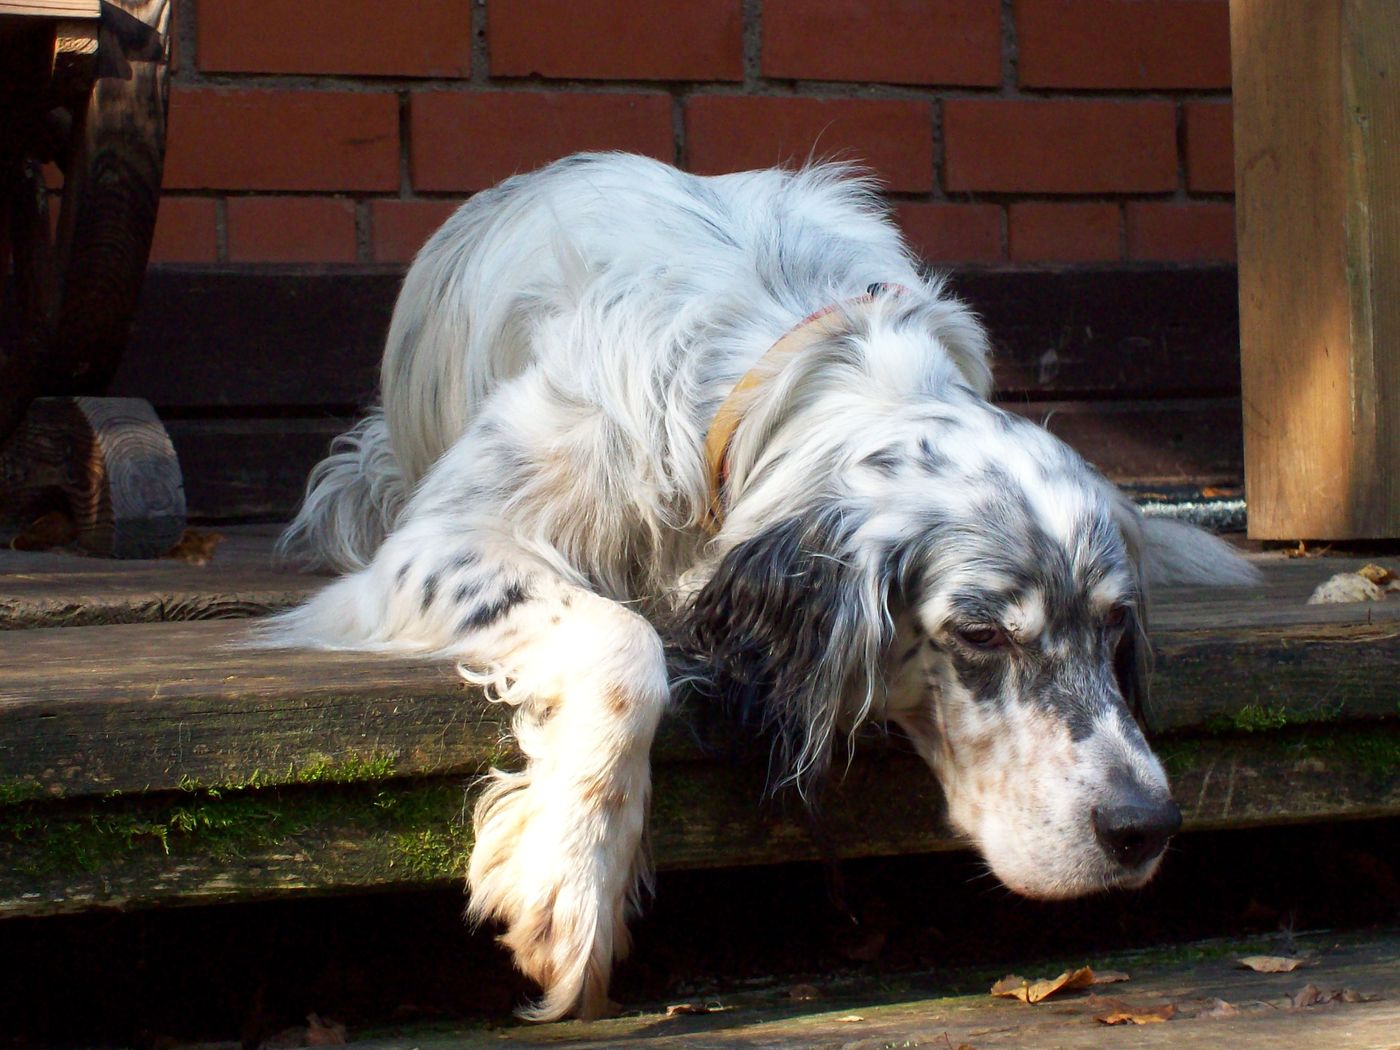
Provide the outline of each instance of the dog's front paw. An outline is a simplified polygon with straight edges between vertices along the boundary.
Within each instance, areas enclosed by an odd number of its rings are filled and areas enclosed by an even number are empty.
[[[495,771],[475,810],[476,838],[468,873],[471,896],[469,914],[474,920],[495,919],[507,927],[499,940],[512,951],[515,965],[544,990],[540,1001],[518,1012],[527,1020],[554,1021],[572,1012],[589,1019],[606,1016],[614,1010],[607,994],[612,965],[628,948],[626,916],[640,834],[641,815],[623,824],[635,824],[635,830],[600,821],[600,814],[569,808],[559,792],[525,774]]]

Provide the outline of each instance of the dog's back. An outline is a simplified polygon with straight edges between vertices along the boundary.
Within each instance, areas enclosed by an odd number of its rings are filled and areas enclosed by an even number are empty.
[[[915,264],[867,184],[839,165],[697,178],[647,158],[620,154],[581,154],[508,181],[467,201],[426,243],[407,274],[390,326],[381,372],[381,406],[338,441],[310,478],[305,504],[281,541],[284,555],[303,566],[349,571],[366,565],[425,473],[466,430],[494,389],[525,371],[551,345],[578,346],[578,338],[541,339],[541,326],[597,323],[599,348],[595,360],[542,362],[576,394],[587,398],[594,386],[613,388],[626,378],[596,374],[608,370],[642,372],[654,387],[668,385],[704,327],[707,357],[690,361],[692,396],[719,396],[781,330],[811,309],[812,290],[829,288],[835,296],[855,281],[915,281]],[[601,315],[626,298],[627,333]],[[713,321],[729,313],[736,322],[716,332]]]

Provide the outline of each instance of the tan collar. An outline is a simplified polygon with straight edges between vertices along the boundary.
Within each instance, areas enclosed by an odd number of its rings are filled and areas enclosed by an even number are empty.
[[[906,290],[899,285],[878,283],[868,286],[866,294],[828,306],[810,315],[777,340],[754,365],[740,378],[718,410],[707,433],[704,447],[709,488],[709,506],[703,525],[712,534],[719,531],[724,513],[724,488],[728,478],[728,453],[735,433],[753,399],[754,392],[778,375],[793,356],[829,337],[846,331],[846,319],[852,311],[865,309],[886,294],[900,295]]]

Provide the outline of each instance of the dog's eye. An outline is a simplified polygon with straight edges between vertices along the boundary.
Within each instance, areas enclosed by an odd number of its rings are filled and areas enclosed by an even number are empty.
[[[1001,628],[988,624],[977,624],[958,628],[954,632],[958,639],[973,648],[981,650],[994,650],[1005,646],[1008,641],[1006,634]]]
[[[1110,610],[1105,617],[1104,622],[1106,628],[1110,630],[1115,630],[1122,627],[1126,623],[1128,615],[1128,611],[1126,607],[1121,605],[1117,605]]]

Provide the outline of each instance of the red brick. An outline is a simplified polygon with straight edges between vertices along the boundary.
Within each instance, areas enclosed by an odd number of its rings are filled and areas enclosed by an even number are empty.
[[[1095,89],[1228,88],[1231,81],[1228,0],[1017,0],[1016,9],[1019,78],[1021,86]]]
[[[411,107],[411,160],[414,187],[437,192],[483,189],[514,173],[530,170],[557,158],[581,150],[627,150],[671,161],[674,153],[670,96],[663,94],[517,91],[513,92],[426,92],[413,95]]]
[[[1186,130],[1186,168],[1188,189],[1194,192],[1234,193],[1234,173],[1232,107],[1230,103],[1190,103],[1185,106]]]
[[[372,259],[377,262],[409,262],[426,241],[460,205],[462,201],[446,200],[376,200],[370,203],[370,217],[372,233]]]
[[[895,205],[894,216],[911,246],[920,257],[930,262],[958,264],[999,262],[1004,259],[1002,229],[1002,210],[999,206],[986,204],[952,204],[907,202]]]
[[[344,263],[356,260],[355,208],[352,201],[342,198],[275,197],[236,197],[227,201],[228,255],[231,262],[307,263],[312,262]]]
[[[687,162],[693,172],[708,174],[802,162],[811,157],[854,161],[869,166],[890,190],[923,191],[932,188],[932,115],[929,103],[899,100],[831,99],[765,96],[699,95],[687,100],[684,120]]]
[[[175,189],[219,188],[273,190],[397,190],[399,186],[398,101],[393,93],[306,90],[302,91],[196,89],[175,87],[171,92],[164,186]]]
[[[469,76],[472,39],[471,0],[293,0],[198,0],[196,53],[199,67],[203,71],[446,77]]]
[[[152,263],[176,263],[215,262],[217,257],[216,216],[216,202],[212,197],[165,197],[160,200],[150,257]]]
[[[1226,203],[1176,203],[1130,202],[1127,207],[1127,237],[1129,258],[1136,260],[1165,262],[1233,261],[1235,257],[1235,226],[1233,205]]]
[[[1162,192],[1178,186],[1175,105],[1164,101],[1042,101],[959,99],[944,102],[944,140],[947,189],[958,191],[1077,193]]]
[[[1001,82],[1001,35],[1000,0],[863,0],[766,0],[763,10],[762,73],[770,77],[912,84],[948,84],[994,86]]]
[[[1111,203],[1065,203],[1019,202],[1009,205],[1008,214],[1010,259],[1016,262],[1087,262],[1120,259],[1121,216],[1119,205]]]
[[[573,0],[488,0],[488,30],[490,62],[492,76],[541,76],[561,78],[665,80],[740,80],[743,76],[743,33],[741,0],[595,0],[586,4]]]

